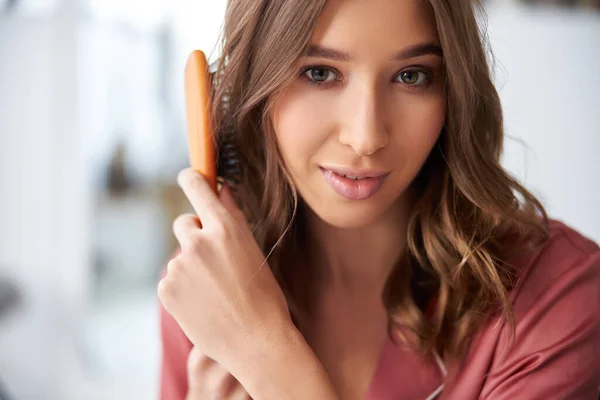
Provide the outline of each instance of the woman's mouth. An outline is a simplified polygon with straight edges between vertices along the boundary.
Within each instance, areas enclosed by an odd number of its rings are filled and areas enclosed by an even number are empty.
[[[389,173],[381,171],[363,171],[337,167],[319,167],[326,181],[338,195],[350,200],[365,200],[375,195],[380,189]]]

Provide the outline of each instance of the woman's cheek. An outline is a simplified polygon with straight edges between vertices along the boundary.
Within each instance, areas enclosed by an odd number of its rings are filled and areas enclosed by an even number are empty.
[[[416,103],[409,107],[403,110],[400,124],[405,125],[399,130],[403,132],[401,146],[408,150],[407,153],[414,155],[418,159],[424,158],[430,151],[432,147],[438,139],[444,124],[446,115],[445,102],[442,98],[425,98],[422,103]]]
[[[296,169],[302,169],[308,166],[311,160],[317,155],[328,139],[329,127],[332,123],[332,113],[318,96],[296,93],[292,100],[291,95],[282,99],[276,110],[274,121],[274,126],[280,150],[289,167]]]

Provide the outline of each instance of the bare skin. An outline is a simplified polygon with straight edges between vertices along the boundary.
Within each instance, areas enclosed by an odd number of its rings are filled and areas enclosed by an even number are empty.
[[[304,332],[304,336],[323,365],[340,397],[345,400],[363,399],[375,372],[383,345],[387,337],[386,323],[387,319],[384,307],[380,303],[380,295],[362,294],[357,291],[344,296],[342,293],[332,294],[321,301],[320,312],[313,324],[313,328]]]
[[[319,315],[303,333],[332,380],[342,399],[362,399],[372,379],[387,332],[387,317],[381,300],[381,293],[388,273],[397,260],[406,242],[405,235],[410,203],[410,185],[439,137],[446,115],[446,100],[443,93],[444,77],[442,58],[434,52],[393,60],[394,55],[423,44],[440,45],[432,12],[424,2],[417,0],[330,0],[321,16],[309,44],[335,49],[351,55],[352,61],[331,60],[323,56],[301,58],[297,68],[319,66],[318,71],[309,71],[304,75],[311,80],[320,79],[320,86],[310,85],[300,78],[288,88],[275,108],[274,124],[279,146],[298,191],[310,208],[309,227],[313,247],[319,254],[318,267],[326,276],[318,295]],[[365,200],[348,200],[335,193],[324,180],[320,168],[329,165],[342,165],[361,169],[373,168],[391,172],[379,192]],[[416,84],[410,84],[410,76],[399,76],[403,71],[417,74]]]
[[[318,264],[325,277],[317,298],[319,312],[310,326],[300,328],[301,334],[329,377],[337,395],[344,400],[362,399],[373,377],[386,336],[386,314],[380,297],[388,272],[396,262],[406,242],[405,235],[410,203],[410,186],[440,135],[446,116],[446,101],[443,91],[443,65],[435,22],[426,2],[418,0],[330,0],[321,16],[309,44],[330,48],[348,54],[353,60],[332,60],[322,54],[298,59],[298,70],[311,67],[286,89],[274,109],[273,121],[281,153],[300,194],[310,209],[308,224]],[[335,193],[324,179],[321,167],[329,165],[345,166],[357,169],[375,169],[390,172],[377,194],[365,200],[349,200]],[[190,362],[190,399],[211,397],[215,387],[226,387],[231,391],[222,393],[222,399],[245,399],[241,385],[224,368],[210,364],[203,355],[193,354],[195,361]],[[316,87],[307,82],[322,79]],[[290,370],[284,366],[280,374],[289,374]],[[301,356],[301,360],[311,364],[311,359]]]

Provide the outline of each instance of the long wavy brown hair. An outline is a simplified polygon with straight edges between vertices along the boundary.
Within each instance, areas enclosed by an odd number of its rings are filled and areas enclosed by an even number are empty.
[[[430,0],[443,52],[446,74],[447,120],[435,147],[413,184],[416,198],[408,226],[408,243],[402,257],[388,277],[383,294],[383,301],[388,311],[390,336],[395,332],[424,354],[435,347],[448,361],[462,355],[474,333],[486,317],[502,313],[514,329],[514,318],[508,293],[514,285],[517,273],[508,261],[515,252],[534,247],[547,237],[547,216],[540,202],[501,167],[500,160],[504,137],[501,104],[492,81],[487,38],[476,19],[484,14],[479,2],[468,0]],[[219,142],[235,143],[241,174],[234,188],[238,200],[254,229],[254,234],[287,298],[296,325],[307,323],[313,306],[311,292],[320,274],[310,268],[310,249],[306,246],[304,204],[287,172],[277,145],[271,117],[274,104],[285,87],[297,78],[296,61],[303,55],[326,0],[229,0],[220,43],[220,57],[213,74],[213,124]],[[432,304],[434,313],[426,314]]]

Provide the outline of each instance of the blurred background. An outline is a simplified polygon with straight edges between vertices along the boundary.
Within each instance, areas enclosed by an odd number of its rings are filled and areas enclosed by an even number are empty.
[[[210,54],[218,38],[226,0],[0,0],[0,400],[53,399],[157,399],[160,352],[156,291],[157,275],[176,245],[171,233],[171,221],[188,207],[175,182],[176,173],[187,165],[187,157],[183,94],[183,69],[188,53],[197,47]],[[496,59],[496,80],[505,110],[507,139],[504,164],[543,200],[551,215],[568,223],[600,243],[600,14],[598,1],[541,1],[491,0],[486,3],[491,41]]]

